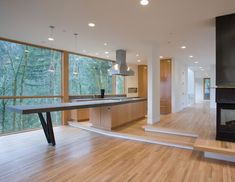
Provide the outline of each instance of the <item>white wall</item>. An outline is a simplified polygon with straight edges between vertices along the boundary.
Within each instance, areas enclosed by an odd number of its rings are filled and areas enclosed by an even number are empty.
[[[196,103],[199,103],[203,101],[204,100],[203,97],[203,78],[195,78],[195,99]]]
[[[125,90],[126,88],[125,92],[127,95],[127,97],[138,97],[138,65],[128,65],[135,73],[135,75],[133,76],[129,76],[125,77]],[[128,93],[128,88],[137,88],[137,93]]]
[[[172,59],[172,111],[173,113],[178,112],[185,108],[187,104],[187,79],[187,68],[183,60]]]
[[[187,82],[187,105],[189,106],[195,103],[195,88],[194,75],[194,71],[193,71],[189,68],[188,67]]]
[[[206,72],[198,72],[194,73],[196,74],[195,83],[195,93],[196,103],[202,102],[204,100],[203,91],[203,78],[205,78],[209,77],[211,82],[210,87],[210,108],[216,108],[215,95],[215,77],[216,79],[215,70],[215,64],[212,64],[208,70],[206,71],[207,74],[204,73]]]

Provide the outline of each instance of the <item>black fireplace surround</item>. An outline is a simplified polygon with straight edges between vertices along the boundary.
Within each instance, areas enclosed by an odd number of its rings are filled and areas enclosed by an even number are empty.
[[[217,116],[216,135],[216,139],[219,140],[230,141],[235,142],[235,88],[217,88],[216,91],[217,112]]]
[[[235,142],[235,14],[231,14],[229,15],[221,16],[216,18],[216,86],[217,84],[216,92],[217,114],[216,139],[221,140],[227,141],[231,141]]]

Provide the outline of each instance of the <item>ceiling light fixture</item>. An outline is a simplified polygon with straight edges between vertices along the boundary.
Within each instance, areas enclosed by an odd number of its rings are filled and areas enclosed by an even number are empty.
[[[109,45],[105,42],[104,45],[105,46]]]
[[[106,50],[105,54],[109,54],[108,50],[107,52]]]
[[[139,57],[139,54],[136,54],[136,57]]]
[[[198,64],[198,61],[193,62],[196,64]]]
[[[77,41],[78,37],[78,34],[76,33],[74,33],[75,43],[75,53],[78,49],[78,39]]]
[[[158,57],[161,59],[163,59],[163,56]]]
[[[195,56],[191,55],[190,54],[189,58],[193,58]]]
[[[54,26],[49,26],[50,30],[50,36],[48,38],[49,41],[54,41],[53,35],[54,31],[55,26],[54,28]]]
[[[181,49],[186,49],[186,46],[181,46]]]
[[[149,0],[141,0],[140,3],[142,6],[145,6],[149,4]]]
[[[91,27],[95,27],[95,23],[89,23],[88,26]]]
[[[142,61],[140,59],[136,61],[140,63]]]
[[[78,63],[77,61],[74,65],[73,75],[74,73],[74,75],[78,75],[79,74],[79,70]],[[78,47],[78,42],[77,38],[78,34],[76,33],[74,33],[75,43],[75,53],[77,51]]]
[[[51,52],[50,65],[48,70],[50,73],[54,73],[55,71],[54,56],[54,51],[51,49],[50,54]],[[54,28],[54,26],[49,26],[50,30],[50,37],[49,36],[48,41],[49,39],[50,38],[51,41],[53,39],[54,41],[53,35],[54,31],[55,26]],[[51,42],[51,47],[52,49],[53,47],[53,42]]]

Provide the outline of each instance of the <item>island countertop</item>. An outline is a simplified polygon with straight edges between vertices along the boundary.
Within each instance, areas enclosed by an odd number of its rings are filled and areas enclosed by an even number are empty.
[[[118,105],[122,104],[138,102],[148,100],[145,98],[118,98],[112,99],[114,98],[110,99],[98,100],[82,101],[69,103],[46,104],[29,105],[25,105],[9,106],[6,108],[10,111],[22,114],[29,114],[38,113],[49,112],[60,111],[77,109],[92,108],[96,107],[109,106]]]

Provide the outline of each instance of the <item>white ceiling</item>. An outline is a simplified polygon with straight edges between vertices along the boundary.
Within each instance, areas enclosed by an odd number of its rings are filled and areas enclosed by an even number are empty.
[[[139,4],[139,0],[0,0],[0,36],[41,45],[50,46],[50,42],[47,39],[49,35],[49,25],[55,25],[55,36],[54,47],[57,48],[83,53],[85,49],[89,55],[95,55],[97,52],[99,57],[106,57],[104,51],[110,51],[110,59],[115,59],[115,49],[128,49],[127,60],[130,63],[137,63],[136,53],[140,54],[141,64],[146,63],[146,53],[152,44],[158,44],[160,55],[167,57],[172,57],[176,59],[188,62],[191,66],[194,65],[194,61],[198,61],[197,66],[207,67],[215,62],[215,26],[214,17],[226,14],[235,13],[235,0],[151,0],[147,7],[143,7]],[[78,50],[75,50],[75,41],[73,35],[75,32],[79,34],[79,43]],[[93,22],[97,25],[94,29],[87,26],[88,22]],[[188,46],[184,51],[180,47],[183,45]],[[189,59],[189,55],[193,55],[195,58]],[[104,46],[104,42],[108,42],[108,46]]]

